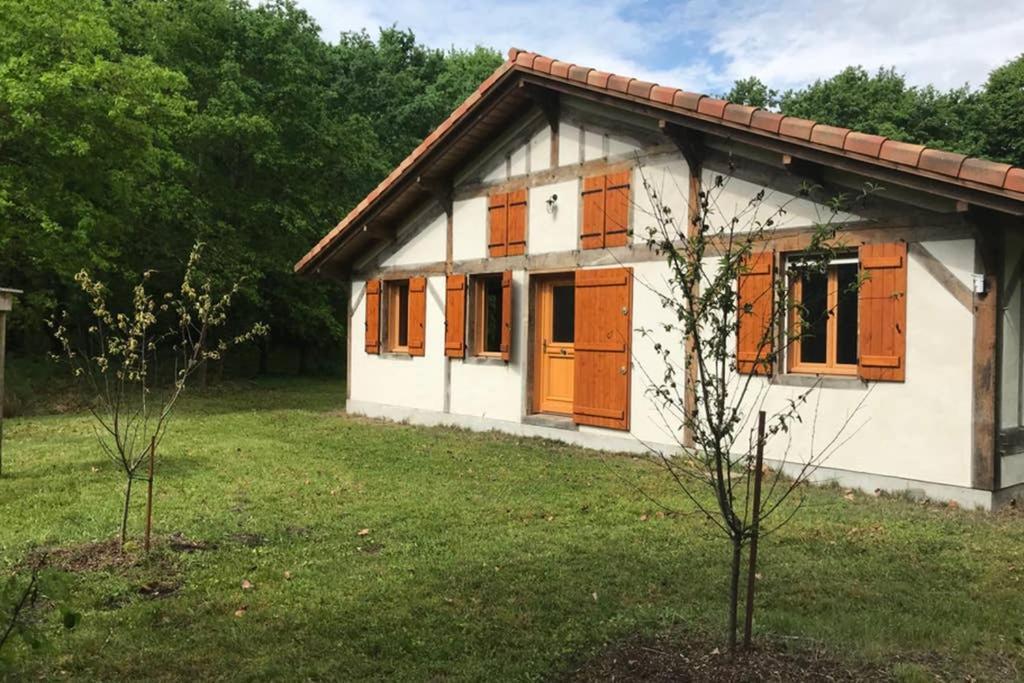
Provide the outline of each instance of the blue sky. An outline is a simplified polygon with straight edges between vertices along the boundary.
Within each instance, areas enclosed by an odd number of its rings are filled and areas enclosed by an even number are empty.
[[[1024,51],[1024,15],[1017,1],[964,0],[776,0],[764,3],[729,0],[693,0],[686,2],[619,0],[507,0],[497,3],[469,0],[424,2],[409,0],[297,0],[318,20],[326,40],[335,40],[340,32],[365,28],[375,35],[378,27],[392,25],[412,29],[420,41],[435,47],[472,47],[480,43],[506,52],[511,45],[568,61],[692,90],[715,93],[727,90],[735,79],[755,74],[776,88],[796,87],[833,74],[848,64],[860,64],[870,69],[893,65],[916,84],[933,83],[941,88],[983,83],[989,71]]]

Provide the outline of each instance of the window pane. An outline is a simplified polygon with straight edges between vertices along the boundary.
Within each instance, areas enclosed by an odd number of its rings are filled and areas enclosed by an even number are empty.
[[[482,292],[484,299],[482,308],[484,317],[483,324],[484,337],[483,342],[483,352],[500,352],[501,347],[502,303],[502,287],[500,278],[488,278],[483,283]]]
[[[808,273],[802,277],[803,335],[800,340],[800,363],[826,363],[828,310],[827,297],[828,274]]]
[[[398,346],[403,347],[408,346],[408,306],[409,290],[407,281],[398,285]]]
[[[574,339],[574,285],[560,285],[553,288],[553,302],[552,341],[558,343],[572,343]]]
[[[838,283],[837,322],[837,364],[856,365],[858,361],[857,345],[858,339],[858,293],[856,289],[858,274],[858,264],[844,264],[836,266]]]

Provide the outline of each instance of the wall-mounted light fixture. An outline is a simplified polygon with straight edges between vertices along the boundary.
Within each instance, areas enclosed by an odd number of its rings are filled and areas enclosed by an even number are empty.
[[[546,204],[548,213],[553,214],[557,211],[557,194],[553,194],[546,200]]]

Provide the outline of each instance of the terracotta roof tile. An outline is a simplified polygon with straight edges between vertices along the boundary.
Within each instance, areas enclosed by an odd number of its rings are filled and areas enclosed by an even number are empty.
[[[879,158],[888,161],[906,165],[916,167],[922,151],[926,148],[922,145],[907,143],[890,139],[885,141],[880,148]]]
[[[698,104],[697,112],[699,113],[718,118],[722,118],[727,101],[711,97],[704,97]]]
[[[1015,167],[1008,170],[1003,186],[1004,189],[1016,192],[1024,193],[1024,169]]]
[[[674,100],[674,106],[680,107],[692,111],[697,111],[700,101],[707,96],[698,93],[694,93],[680,90],[676,94]]]
[[[758,110],[753,113],[750,124],[754,128],[777,134],[779,133],[780,126],[784,116],[778,113],[765,110]]]
[[[634,79],[616,74],[612,74],[609,78],[606,86],[608,90],[621,92],[622,93],[627,93],[629,84]]]
[[[538,55],[533,64],[532,68],[541,72],[550,73],[552,64],[554,60],[548,57]]]
[[[1002,188],[1008,172],[1012,167],[1008,164],[973,158],[967,158],[962,163],[959,174],[961,179]]]
[[[862,133],[855,131],[851,131],[846,137],[843,149],[849,152],[877,158],[880,152],[882,144],[888,139],[882,136]]]
[[[628,94],[641,98],[648,99],[655,84],[650,82],[636,80],[632,80],[628,87]]]
[[[782,120],[780,127],[780,134],[789,137],[810,141],[812,130],[816,122],[792,116],[785,116]]]
[[[515,63],[520,66],[530,69],[532,66],[537,55],[529,52],[522,51],[517,54],[517,57]]]
[[[563,78],[568,78],[569,71],[573,64],[559,61],[556,60],[552,65],[550,73],[551,75]]]
[[[846,128],[837,127],[819,123],[812,128],[811,141],[812,142],[843,150],[845,140],[847,136],[851,131]]]
[[[755,107],[731,103],[728,103],[724,110],[723,119],[734,123],[738,123],[746,126],[750,125],[753,115],[757,109]]]
[[[569,70],[568,79],[583,83],[587,82],[588,75],[593,69],[586,67],[582,67],[575,65]]]
[[[604,89],[607,88],[608,81],[611,75],[610,73],[597,70],[592,70],[588,75],[587,80],[587,84],[596,87]]]
[[[925,171],[946,176],[950,182],[970,183],[989,186],[1002,192],[1018,193],[1018,199],[1024,202],[1024,169],[893,140],[737,104],[695,93],[680,90],[555,60],[516,48],[510,48],[507,60],[479,86],[451,115],[436,128],[396,168],[297,263],[294,269],[302,271],[377,200],[430,149],[441,141],[459,118],[473,108],[507,72],[513,69],[528,71],[571,80],[590,88],[606,89],[676,108],[680,113],[695,112],[749,128],[762,134],[781,135],[839,153],[879,159],[907,171]]]
[[[967,156],[961,154],[926,148],[921,153],[918,163],[920,169],[934,172],[953,177],[958,177],[961,165]]]
[[[653,87],[649,97],[653,101],[670,106],[672,106],[676,92],[681,92],[676,89],[657,85]]]

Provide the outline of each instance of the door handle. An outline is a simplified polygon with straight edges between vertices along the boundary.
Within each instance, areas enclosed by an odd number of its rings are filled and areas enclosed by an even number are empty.
[[[565,356],[567,353],[566,348],[565,350],[564,348],[560,350],[561,355]]]

